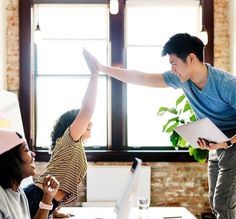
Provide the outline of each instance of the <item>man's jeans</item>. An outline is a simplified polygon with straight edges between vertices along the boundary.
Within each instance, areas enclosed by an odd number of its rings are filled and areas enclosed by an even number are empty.
[[[215,157],[211,156],[214,152],[210,152],[208,167],[209,193],[209,198],[211,207],[217,218],[218,219],[236,219],[236,143],[231,148],[225,149],[217,149]],[[230,137],[233,135],[227,135]]]

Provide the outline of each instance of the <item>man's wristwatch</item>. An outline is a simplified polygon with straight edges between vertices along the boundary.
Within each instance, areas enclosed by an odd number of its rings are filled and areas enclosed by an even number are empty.
[[[231,138],[230,140],[226,141],[226,149],[231,147],[232,145],[233,147],[233,143],[231,142]]]

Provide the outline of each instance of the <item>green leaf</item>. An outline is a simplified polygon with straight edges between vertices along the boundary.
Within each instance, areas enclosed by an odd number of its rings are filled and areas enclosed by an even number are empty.
[[[189,154],[194,157],[195,160],[201,163],[203,163],[207,161],[208,157],[208,150],[202,150],[198,148],[193,148],[192,145],[189,149]]]
[[[169,108],[167,107],[160,107],[157,113],[158,116],[160,116],[167,112],[168,110],[169,112]]]
[[[176,117],[169,119],[165,125],[163,125],[163,130],[161,131],[166,132],[167,128],[168,130],[169,124],[170,124],[179,120],[179,117]]]
[[[170,108],[170,111],[169,112],[176,115],[178,114],[178,111],[174,108]]]
[[[177,98],[176,103],[176,107],[185,99],[185,95],[183,93],[181,96]]]
[[[191,110],[191,107],[188,101],[187,100],[184,106],[183,112],[185,112]]]
[[[175,123],[166,129],[166,133],[168,133],[173,132],[175,128],[179,125],[179,123],[177,120]]]
[[[197,119],[195,115],[194,114],[190,117],[190,121],[196,121]]]
[[[161,107],[160,107],[157,113],[157,116],[161,116],[167,112],[171,113],[176,115],[178,112],[175,108]]]
[[[179,139],[181,138],[179,134],[174,131],[173,132],[170,136],[170,140],[173,146],[176,147],[178,146]]]
[[[179,141],[179,147],[183,148],[188,147],[188,144],[185,139],[181,137]]]

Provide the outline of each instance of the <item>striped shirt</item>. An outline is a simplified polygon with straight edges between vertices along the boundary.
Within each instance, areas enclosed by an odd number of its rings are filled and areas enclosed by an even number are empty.
[[[52,152],[51,157],[44,172],[39,178],[38,182],[43,183],[44,178],[49,174],[57,178],[60,183],[60,189],[64,191],[68,194],[65,199],[60,204],[66,204],[76,199],[77,197],[79,184],[81,183],[86,173],[87,169],[87,161],[83,146],[81,139],[75,142],[70,136],[69,131],[69,127],[62,137],[57,139],[56,144]]]

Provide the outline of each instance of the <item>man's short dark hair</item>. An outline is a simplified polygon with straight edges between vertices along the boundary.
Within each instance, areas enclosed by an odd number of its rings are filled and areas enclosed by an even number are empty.
[[[186,61],[186,57],[191,53],[194,53],[201,62],[203,62],[204,46],[203,42],[198,38],[187,33],[179,33],[174,35],[165,43],[165,44],[162,51],[162,56],[173,54],[174,54],[179,58],[185,62]]]

